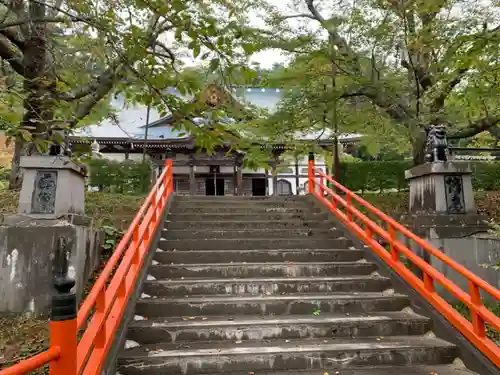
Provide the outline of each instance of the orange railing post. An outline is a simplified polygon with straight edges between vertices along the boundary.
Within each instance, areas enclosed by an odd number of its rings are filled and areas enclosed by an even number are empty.
[[[308,189],[311,194],[315,192],[315,168],[314,153],[310,151],[308,159]]]
[[[165,189],[164,194],[168,195],[170,193],[174,191],[173,180],[173,162],[171,158],[167,158],[165,161],[165,167],[167,171],[167,173],[165,173]]]
[[[56,250],[54,262],[54,279],[53,283],[54,289],[52,300],[50,326],[50,347],[60,347],[60,354],[58,358],[50,363],[49,370],[50,375],[76,375],[77,371],[77,306],[76,295],[72,290],[75,285],[75,280],[68,278],[68,261],[65,243],[62,238],[60,239]]]

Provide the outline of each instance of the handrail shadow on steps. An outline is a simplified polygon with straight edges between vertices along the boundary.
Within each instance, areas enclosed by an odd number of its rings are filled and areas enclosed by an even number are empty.
[[[70,292],[75,281],[67,279],[67,272],[56,276],[54,284],[56,290],[52,300],[52,310],[50,322],[50,342],[47,350],[1,371],[0,375],[23,375],[49,364],[49,375],[97,375],[101,373],[130,299],[140,275],[155,233],[162,224],[163,214],[169,198],[173,193],[173,168],[171,159],[167,159],[162,173],[141,207],[87,296],[77,311],[75,294]]]

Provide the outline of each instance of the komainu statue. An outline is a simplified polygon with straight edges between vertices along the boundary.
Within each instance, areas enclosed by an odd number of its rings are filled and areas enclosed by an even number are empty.
[[[446,137],[446,128],[441,125],[431,125],[427,130],[427,134],[425,146],[425,156],[426,162],[444,162],[448,161],[449,154],[447,138]]]

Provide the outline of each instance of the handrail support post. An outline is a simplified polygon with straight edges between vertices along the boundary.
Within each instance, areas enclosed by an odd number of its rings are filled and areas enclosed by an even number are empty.
[[[315,192],[315,166],[314,153],[310,151],[308,158],[308,187],[309,193],[311,193]]]
[[[76,375],[77,371],[77,307],[76,294],[72,290],[75,285],[75,280],[68,277],[68,262],[69,254],[67,251],[68,244],[64,238],[60,238],[56,249],[53,270],[53,285],[54,289],[52,299],[50,326],[50,347],[60,347],[60,354],[58,358],[50,362],[49,369],[50,375]]]

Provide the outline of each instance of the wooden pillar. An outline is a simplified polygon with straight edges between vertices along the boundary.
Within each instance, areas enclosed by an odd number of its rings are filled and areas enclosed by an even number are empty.
[[[295,175],[296,191],[296,195],[299,195],[300,182],[299,179],[299,168],[298,157],[296,154],[295,159]]]
[[[189,181],[190,191],[190,195],[196,195],[196,185],[195,170],[193,161],[191,160],[189,164]]]
[[[273,185],[273,196],[277,196],[278,195],[277,186],[278,177],[277,174],[277,168],[278,160],[279,160],[277,155],[274,155],[274,159],[271,164],[271,169]]]
[[[243,171],[242,165],[239,165],[236,170],[237,176],[236,174],[237,186],[237,195],[243,195],[243,182],[242,169]]]
[[[269,196],[269,172],[268,168],[265,168],[265,184],[266,190],[265,195],[268,196]]]

